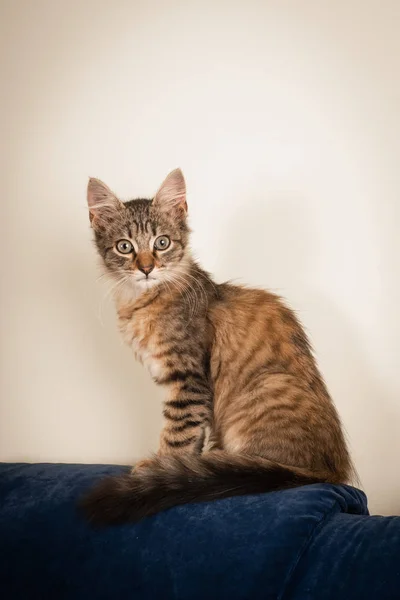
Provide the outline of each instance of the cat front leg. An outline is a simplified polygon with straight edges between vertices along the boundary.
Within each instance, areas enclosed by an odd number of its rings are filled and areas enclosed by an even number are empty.
[[[205,438],[202,450],[202,453],[212,452],[216,450],[222,450],[222,447],[220,438],[217,434],[214,428],[207,425],[206,429]]]
[[[179,455],[189,453],[196,453],[200,454],[203,450],[205,439],[206,429],[212,426],[213,406],[213,394],[206,377],[198,373],[194,373],[189,371],[181,372],[174,371],[159,382],[167,387],[167,397],[164,403],[163,413],[165,421],[160,437],[160,441],[158,453],[164,455]],[[132,473],[143,468],[151,467],[153,458],[144,458],[136,463],[132,469]]]
[[[201,453],[204,443],[206,428],[212,423],[212,393],[207,379],[200,374],[188,371],[179,374],[179,380],[175,372],[176,380],[166,383],[168,387],[168,394],[164,404],[163,414],[165,419],[164,427],[161,433],[159,453],[164,454],[197,453]],[[174,378],[174,373],[170,377]]]

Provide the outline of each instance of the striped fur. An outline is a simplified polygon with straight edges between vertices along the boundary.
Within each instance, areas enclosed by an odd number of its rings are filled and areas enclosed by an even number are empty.
[[[352,468],[339,417],[316,365],[307,337],[293,312],[274,293],[226,284],[216,284],[190,257],[183,176],[179,170],[168,177],[153,200],[138,200],[122,204],[102,182],[89,183],[88,201],[98,249],[108,272],[117,280],[116,301],[120,329],[126,341],[149,370],[155,382],[164,387],[166,392],[163,414],[165,419],[158,455],[140,462],[131,474],[103,481],[86,495],[81,504],[87,517],[94,523],[117,523],[137,520],[178,504],[273,490],[317,482],[344,483],[350,479]],[[131,240],[134,250],[131,255],[121,257],[114,247],[119,239]],[[160,234],[172,240],[169,248],[160,252],[155,249],[154,241]],[[140,271],[143,252],[147,263],[153,261],[151,280]],[[207,449],[204,444],[207,429],[211,433]]]

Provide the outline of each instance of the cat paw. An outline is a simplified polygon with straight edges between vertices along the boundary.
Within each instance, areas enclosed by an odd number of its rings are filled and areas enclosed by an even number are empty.
[[[144,459],[142,459],[137,462],[131,469],[131,473],[134,474],[139,470],[150,466],[152,461],[148,458]]]

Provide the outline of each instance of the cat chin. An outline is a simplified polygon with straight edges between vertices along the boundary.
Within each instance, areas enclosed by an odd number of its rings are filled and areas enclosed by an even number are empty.
[[[136,280],[132,277],[122,285],[118,286],[114,292],[114,298],[118,300],[118,301],[129,302],[138,298],[147,291],[153,288],[161,282],[155,278],[147,279],[145,278]]]
[[[132,282],[132,287],[136,295],[137,296],[151,289],[160,284],[160,280],[159,280],[155,278],[144,278],[142,279],[136,280]]]
[[[154,278],[142,278],[144,279],[140,279],[133,282],[133,286],[138,289],[143,291],[151,288],[158,284],[159,284],[159,280]]]

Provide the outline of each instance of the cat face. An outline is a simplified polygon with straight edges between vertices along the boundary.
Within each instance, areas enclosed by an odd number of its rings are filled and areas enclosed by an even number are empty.
[[[109,274],[126,286],[130,286],[137,291],[144,291],[157,284],[171,282],[178,286],[187,268],[189,256],[186,193],[185,182],[181,171],[177,169],[168,175],[153,200],[140,199],[122,203],[105,184],[96,179],[90,179],[88,187],[88,203],[91,224],[95,234],[95,241],[100,255]]]

